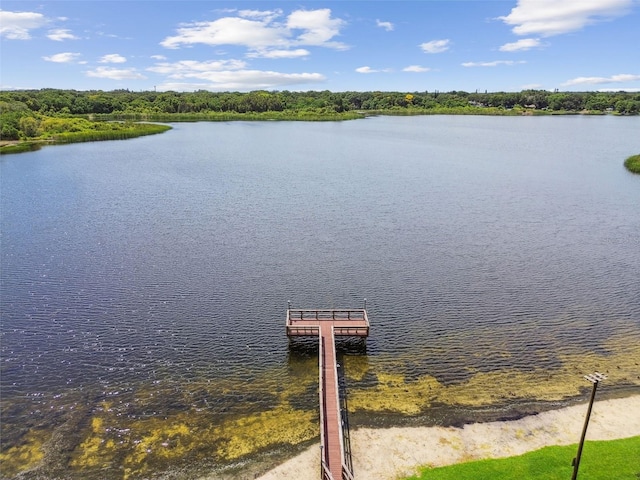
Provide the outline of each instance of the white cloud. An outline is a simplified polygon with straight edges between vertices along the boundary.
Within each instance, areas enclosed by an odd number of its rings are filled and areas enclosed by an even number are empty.
[[[283,14],[282,9],[278,9],[271,11],[249,10],[240,10],[237,12],[240,17],[247,18],[251,18],[263,20],[269,22],[274,20]],[[231,13],[236,11],[234,10],[226,10]]]
[[[640,75],[630,74],[620,74],[616,75],[612,75],[611,77],[578,77],[574,79],[568,81],[562,84],[564,86],[589,85],[593,85],[614,83],[618,83],[633,82],[640,81]]]
[[[496,61],[488,62],[466,62],[461,64],[462,66],[467,67],[494,67],[502,65],[510,66],[518,64],[523,64],[527,62],[523,61],[517,61],[501,60]]]
[[[369,74],[374,73],[388,73],[392,71],[391,69],[372,69],[371,67],[367,66],[363,66],[355,69],[357,73]]]
[[[42,58],[47,61],[57,63],[72,63],[76,61],[81,55],[80,53],[67,52],[63,52],[49,56],[43,56]]]
[[[499,49],[500,51],[509,52],[527,50],[537,47],[541,45],[540,39],[536,38],[529,38],[525,39],[521,39],[515,42],[502,45]]]
[[[160,88],[166,90],[192,90],[203,89],[216,91],[237,90],[249,90],[266,89],[271,90],[289,86],[322,82],[326,80],[325,76],[319,73],[284,73],[271,71],[251,70],[246,68],[248,64],[241,60],[194,61],[186,60],[173,63],[163,62],[146,70],[164,75],[173,80],[182,80],[177,82],[165,82]],[[196,83],[188,83],[192,80],[200,81]]]
[[[261,11],[245,10],[238,12],[237,16],[226,16],[213,21],[189,23],[178,27],[176,35],[165,38],[160,44],[167,48],[176,49],[182,46],[201,44],[213,46],[226,45],[233,45],[246,47],[254,58],[262,53],[282,58],[284,50],[305,46],[318,46],[339,49],[347,49],[346,45],[332,39],[340,34],[340,30],[346,24],[343,20],[331,17],[331,9],[319,9],[317,10],[298,10],[291,12],[284,22],[275,21],[282,16],[281,10],[269,11]],[[289,57],[302,56],[299,49]]]
[[[298,36],[295,43],[302,45],[324,46],[337,49],[347,49],[346,45],[339,42],[329,41],[334,37],[340,34],[340,29],[346,24],[342,19],[331,18],[331,10],[327,8],[316,10],[299,10],[292,12],[288,17],[286,26],[290,29],[297,30],[301,29],[305,32]]]
[[[162,61],[163,60],[167,60],[167,57],[163,55],[153,55],[149,58],[155,59],[153,60],[158,60]]]
[[[326,81],[326,77],[318,73],[283,73],[270,71],[248,70],[236,70],[204,73],[198,76],[203,82],[194,83],[184,82],[167,82],[158,86],[158,90],[166,90],[187,91],[200,89],[214,91],[240,91],[263,90],[274,90],[294,85],[312,84]]]
[[[427,72],[431,70],[430,68],[424,67],[417,65],[412,65],[407,67],[406,67],[402,70],[405,72],[417,72],[415,73]]]
[[[207,61],[202,62],[193,60],[185,60],[173,63],[165,62],[156,64],[156,66],[147,68],[147,71],[166,75],[170,78],[178,79],[189,78],[201,78],[201,75],[207,76],[209,72],[224,71],[237,71],[246,68],[246,62],[239,60],[229,60]]]
[[[109,54],[102,56],[99,61],[99,63],[124,63],[128,60],[126,58],[118,54]]]
[[[47,36],[50,39],[55,41],[74,40],[78,40],[79,38],[71,33],[71,31],[67,29],[54,29],[50,30]]]
[[[445,52],[449,49],[450,41],[449,39],[442,39],[440,40],[435,40],[423,43],[419,45],[422,50],[426,53],[432,54]]]
[[[176,36],[168,37],[160,43],[163,47],[177,49],[182,45],[203,44],[214,46],[219,45],[239,45],[254,49],[272,46],[283,46],[287,45],[286,30],[282,27],[270,27],[264,22],[235,17],[226,17],[210,22],[201,22],[185,25],[178,29]]]
[[[394,29],[394,24],[390,22],[385,21],[381,21],[377,19],[376,22],[377,26],[383,28],[387,31],[393,31]]]
[[[305,49],[301,49],[289,50],[285,49],[281,50],[276,49],[272,50],[267,49],[263,50],[260,49],[253,52],[248,53],[246,57],[253,58],[268,58],[272,59],[293,58],[297,58],[304,57],[310,55],[309,51]]]
[[[40,28],[47,24],[48,20],[42,14],[33,12],[13,12],[0,10],[0,36],[10,40],[27,40],[31,38],[30,31]]]
[[[146,77],[138,72],[134,68],[124,69],[116,69],[118,68],[100,66],[93,70],[86,71],[86,75],[89,77],[98,78],[104,78],[116,80],[123,80],[127,79],[132,80],[141,79],[145,79]]]
[[[507,24],[513,26],[512,32],[518,35],[539,35],[547,37],[562,34],[579,30],[588,25],[604,20],[615,18],[627,14],[630,10],[635,0],[518,0],[518,4],[507,16],[497,17]]]

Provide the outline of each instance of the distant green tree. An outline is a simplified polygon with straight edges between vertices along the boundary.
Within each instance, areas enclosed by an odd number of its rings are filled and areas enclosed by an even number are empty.
[[[527,90],[520,92],[478,92],[452,91],[444,93],[438,91],[408,92],[379,91],[351,92],[310,91],[302,92],[258,90],[246,93],[234,92],[212,92],[201,90],[194,92],[133,92],[128,90],[100,91],[84,91],[49,89],[36,90],[6,91],[0,92],[0,104],[11,105],[50,116],[61,115],[126,114],[188,114],[222,112],[260,113],[271,112],[289,112],[295,115],[303,113],[332,115],[349,111],[421,109],[448,109],[466,113],[469,106],[490,107],[510,109],[520,106],[533,106],[537,109],[545,109],[573,111],[614,109],[623,114],[638,114],[639,93],[605,92],[592,93],[570,92],[550,92],[542,90]]]
[[[615,110],[622,114],[635,115],[640,113],[640,101],[630,99],[625,100],[619,100],[615,105]]]
[[[585,103],[585,108],[589,110],[593,110],[604,111],[615,106],[615,101],[611,95],[599,93],[597,94],[591,94],[586,98]]]
[[[21,121],[24,116],[30,114],[30,112],[24,103],[15,101],[0,101],[0,140],[18,140],[21,135]]]
[[[19,140],[20,136],[20,132],[13,125],[7,124],[3,124],[0,129],[0,140]]]
[[[549,107],[553,110],[557,110],[578,111],[583,109],[584,105],[583,98],[581,94],[561,93],[555,93],[548,96]]]
[[[39,132],[39,123],[34,117],[30,116],[22,116],[19,121],[19,126],[24,136],[29,137],[34,137],[38,136]]]
[[[522,101],[521,105],[526,106],[534,105],[536,109],[544,109],[548,107],[548,100],[549,92],[542,90],[526,90],[521,93]]]

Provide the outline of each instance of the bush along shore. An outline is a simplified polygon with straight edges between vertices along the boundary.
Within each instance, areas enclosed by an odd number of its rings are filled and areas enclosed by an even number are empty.
[[[636,174],[640,174],[640,154],[638,154],[630,157],[625,160],[624,164],[627,169],[631,172]]]
[[[83,118],[73,117],[54,117],[38,114],[32,114],[12,115],[18,119],[14,122],[6,121],[12,112],[3,112],[2,135],[0,142],[0,154],[17,153],[36,150],[44,145],[63,144],[82,142],[126,139],[165,132],[171,128],[170,126],[150,123],[135,123],[131,121],[91,121]]]

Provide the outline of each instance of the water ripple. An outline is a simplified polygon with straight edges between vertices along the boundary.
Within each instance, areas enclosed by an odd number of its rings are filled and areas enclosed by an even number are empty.
[[[637,151],[637,119],[602,119],[573,130],[574,123],[545,119],[514,131],[514,119],[473,119],[494,125],[478,136],[454,118],[383,118],[337,125],[270,123],[247,131],[247,124],[189,124],[154,142],[153,155],[147,141],[46,149],[2,162],[1,379],[3,401],[75,396],[96,410],[105,401],[125,414],[147,418],[166,408],[184,412],[192,406],[224,416],[273,408],[284,387],[296,382],[299,368],[308,375],[314,352],[290,353],[283,329],[287,299],[299,307],[360,307],[365,297],[373,325],[366,351],[373,371],[389,370],[415,380],[428,375],[447,385],[462,384],[476,374],[515,370],[525,372],[560,368],[566,355],[586,352],[607,355],[610,339],[636,335],[640,327],[638,220],[639,188],[619,164],[628,151]],[[312,409],[316,400],[312,384],[286,400]],[[185,149],[181,135],[195,135],[202,140]],[[362,377],[361,386],[375,385],[375,374]],[[215,399],[207,389],[213,384],[222,392]],[[150,402],[134,408],[139,395]],[[152,392],[167,403],[149,401]],[[392,131],[408,140],[399,144]],[[545,145],[535,138],[554,138]],[[559,155],[571,147],[574,155]]]

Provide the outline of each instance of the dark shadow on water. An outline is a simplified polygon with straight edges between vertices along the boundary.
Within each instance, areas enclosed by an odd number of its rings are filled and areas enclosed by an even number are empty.
[[[303,358],[306,359],[312,356],[317,356],[319,348],[318,339],[317,337],[289,337],[289,350],[288,348],[289,364],[293,361],[298,361]]]
[[[367,355],[367,339],[362,337],[345,337],[341,338],[336,338],[336,348],[338,356],[345,355]]]
[[[315,337],[290,337],[289,342],[289,362],[298,358],[307,358],[310,356],[318,354],[318,339]],[[336,351],[338,355],[342,354],[351,355],[367,355],[367,343],[366,338],[358,337],[338,337],[335,341]]]

